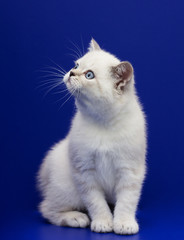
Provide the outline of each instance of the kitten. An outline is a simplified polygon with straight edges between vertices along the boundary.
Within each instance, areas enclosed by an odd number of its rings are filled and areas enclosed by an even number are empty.
[[[75,96],[75,100],[77,111],[73,119],[71,128],[68,136],[53,147],[48,153],[41,166],[38,176],[39,184],[43,199],[39,208],[43,216],[52,223],[59,226],[81,227],[82,228],[86,227],[90,224],[92,231],[99,232],[109,232],[113,231],[118,234],[134,234],[138,232],[139,227],[135,217],[137,207],[145,174],[146,135],[144,115],[135,90],[133,68],[129,62],[122,62],[111,54],[101,49],[95,40],[91,39],[89,50],[84,56],[77,60],[74,68],[65,75],[63,80],[69,90]],[[108,204],[115,204],[114,213],[112,214]],[[85,214],[85,210],[90,215]]]

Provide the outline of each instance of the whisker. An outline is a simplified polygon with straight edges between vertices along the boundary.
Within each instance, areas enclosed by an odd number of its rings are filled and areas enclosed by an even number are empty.
[[[68,49],[72,51],[76,54],[77,58],[81,58],[80,54],[75,50],[71,48],[67,47]]]
[[[54,71],[52,72],[57,73],[64,75],[66,74],[66,71],[61,70],[55,67],[49,66],[45,66],[47,67],[43,67],[43,69],[54,70]]]
[[[42,90],[46,91],[48,88],[48,92],[50,92],[51,90],[55,91],[54,90],[52,90],[58,86],[53,86],[53,89],[51,89],[50,90],[51,86],[46,86],[42,88],[44,89]],[[45,93],[45,96],[42,97],[45,97],[46,95],[48,93]],[[53,93],[52,92],[52,94],[53,94]]]
[[[70,40],[70,41],[76,49],[77,51],[78,49],[79,55],[81,58],[83,56],[81,51],[78,45],[74,43],[74,42]]]
[[[53,80],[56,79],[61,80],[65,77],[63,76],[57,76],[56,74],[56,76],[52,74],[45,74],[47,75],[40,76],[36,79],[44,79],[40,82],[44,82],[48,80],[53,79]],[[53,78],[50,78],[51,77]]]
[[[63,74],[60,74],[50,70],[39,70],[39,72],[44,73],[50,73],[57,76],[63,76]]]
[[[55,103],[59,102],[60,101],[66,97],[67,96],[71,94],[69,91],[65,94],[65,95],[58,99]]]
[[[79,57],[71,53],[67,53],[66,55],[68,55],[73,56],[76,61]]]
[[[66,100],[60,107],[59,109],[60,111],[61,107],[63,107],[66,102],[69,101],[69,100],[73,95],[76,90],[77,89],[73,90],[73,92],[71,94]]]
[[[68,89],[66,89],[52,93],[54,94],[58,94],[68,91]]]
[[[51,82],[56,82],[60,81],[61,83],[65,83],[61,80],[63,79],[57,78],[50,78],[52,79],[49,78],[41,81],[40,82],[40,83]]]
[[[60,68],[58,69],[60,69],[64,72],[66,73],[66,71],[58,64],[50,58],[48,57],[49,60],[57,66]]]
[[[44,80],[40,81],[39,80],[39,85],[35,88],[37,89],[46,90],[45,95],[44,93],[43,98],[45,98],[47,94],[53,90],[54,88],[54,92],[57,87],[59,87],[60,91],[60,93],[68,91],[67,90],[62,88],[66,85],[65,84],[63,80],[64,77],[67,72],[58,64],[48,57],[48,58],[54,65],[55,66],[50,66],[46,65],[41,69],[40,69],[36,71],[42,73],[43,76],[39,76],[38,78],[40,79],[40,78]]]
[[[49,87],[48,92],[47,90],[43,97],[44,98],[45,98],[47,94],[55,88],[60,85],[60,81],[59,83],[55,84],[50,88]]]
[[[84,45],[82,37],[82,34],[81,37],[82,50],[83,56],[85,54]]]
[[[42,80],[38,80],[40,81],[36,84],[39,86],[41,84],[47,83],[51,82],[49,83],[54,83],[60,81],[60,77],[59,79],[54,77],[55,78],[48,78],[42,77],[44,78],[38,78],[40,79],[44,79]]]
[[[53,86],[53,83],[54,85],[59,83],[60,84],[64,84],[62,82],[54,81],[55,82],[51,81],[47,81],[49,82],[45,82],[37,86],[36,89],[43,87],[45,88],[52,86]],[[45,86],[46,87],[44,87],[44,86]]]

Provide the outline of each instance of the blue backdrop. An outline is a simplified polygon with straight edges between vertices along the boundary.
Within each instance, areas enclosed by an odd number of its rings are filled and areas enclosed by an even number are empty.
[[[43,97],[47,90],[45,86],[39,87],[42,83],[44,74],[39,71],[46,65],[55,66],[51,59],[68,71],[73,65],[73,60],[70,48],[75,49],[71,41],[79,45],[81,49],[83,44],[86,51],[91,37],[95,38],[101,47],[113,53],[121,59],[130,61],[134,65],[137,91],[146,113],[148,125],[148,153],[147,158],[148,172],[139,209],[142,211],[141,220],[143,226],[142,235],[147,229],[147,235],[151,231],[162,232],[161,227],[166,218],[171,220],[165,226],[164,232],[170,231],[174,234],[183,234],[181,227],[183,223],[184,209],[183,205],[184,199],[184,178],[183,174],[184,164],[184,126],[184,114],[183,110],[184,96],[184,80],[183,76],[184,60],[184,4],[182,0],[169,1],[163,0],[150,1],[146,0],[135,1],[113,0],[90,0],[69,1],[53,0],[26,0],[10,1],[1,1],[0,14],[1,21],[0,36],[0,75],[1,87],[0,100],[1,106],[0,110],[1,116],[1,161],[0,176],[1,182],[0,191],[1,221],[13,215],[15,223],[21,213],[35,211],[39,200],[39,196],[35,189],[35,176],[42,159],[48,148],[67,134],[74,111],[74,104],[73,100],[68,101],[64,106],[60,108],[66,97],[57,102],[65,93],[56,94],[52,91]],[[35,222],[41,223],[41,217],[28,218],[33,226]],[[155,225],[158,219],[163,219],[160,223]],[[4,227],[4,231],[8,231],[8,227]],[[74,234],[82,233],[82,229]]]

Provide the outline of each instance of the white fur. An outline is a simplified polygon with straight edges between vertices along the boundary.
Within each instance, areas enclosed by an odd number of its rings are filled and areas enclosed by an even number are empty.
[[[121,62],[116,57],[100,49],[96,42],[93,39],[88,53],[78,60],[79,68],[71,70],[76,74],[69,79],[69,72],[64,76],[64,81],[70,91],[76,90],[74,94],[76,101],[77,111],[73,119],[72,125],[68,136],[57,144],[51,149],[42,163],[38,178],[41,191],[43,196],[43,200],[40,205],[40,210],[43,216],[48,219],[51,223],[62,226],[85,227],[91,222],[91,230],[98,232],[108,232],[113,231],[118,234],[135,234],[139,229],[135,216],[145,172],[146,136],[144,115],[135,92],[134,79],[133,74],[131,80],[125,91],[123,91],[121,95],[115,87],[115,80],[110,69],[118,65]],[[90,80],[86,79],[84,73],[88,70],[92,70],[95,74],[95,78]],[[115,205],[114,213],[112,215],[107,202]],[[85,210],[89,213],[89,219],[87,214],[80,212]]]

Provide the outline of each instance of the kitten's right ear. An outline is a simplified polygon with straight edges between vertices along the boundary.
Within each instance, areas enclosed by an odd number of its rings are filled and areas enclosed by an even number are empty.
[[[118,92],[121,93],[124,89],[124,88],[131,79],[132,79],[133,75],[133,68],[131,64],[127,61],[123,61],[125,62],[122,62],[116,66],[112,68],[112,72],[113,76],[115,79],[115,86]]]
[[[98,43],[92,38],[90,42],[88,50],[91,51],[97,50],[101,50],[101,49]]]

